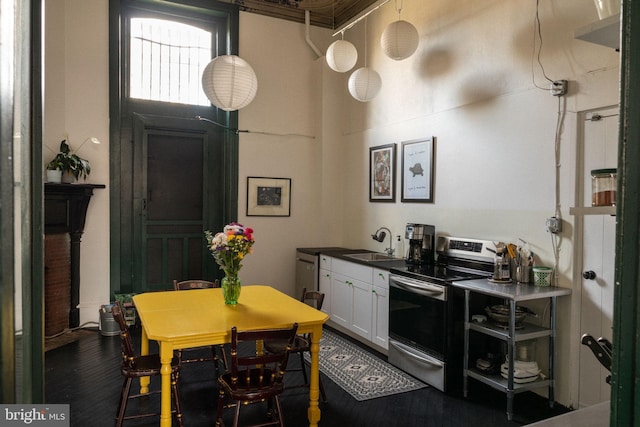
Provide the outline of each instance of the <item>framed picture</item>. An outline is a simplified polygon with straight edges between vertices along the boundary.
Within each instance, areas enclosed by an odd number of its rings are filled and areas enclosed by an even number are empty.
[[[434,162],[434,137],[431,138],[408,141],[402,143],[402,189],[401,202],[412,202],[433,203],[434,199],[433,194]]]
[[[247,216],[290,216],[291,192],[291,179],[285,178],[247,177]]]
[[[396,144],[389,144],[370,148],[369,192],[369,202],[395,202],[396,182]]]

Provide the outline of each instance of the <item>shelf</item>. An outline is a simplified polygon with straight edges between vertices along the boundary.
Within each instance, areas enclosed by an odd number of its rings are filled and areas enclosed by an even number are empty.
[[[575,30],[574,37],[578,39],[593,43],[612,48],[619,51],[620,45],[620,15],[619,13]]]
[[[616,216],[616,206],[599,206],[593,207],[570,207],[570,215],[607,215]]]
[[[515,383],[512,391],[508,389],[507,379],[503,378],[500,374],[488,375],[474,369],[468,369],[466,372],[468,376],[503,392],[507,392],[518,393],[537,388],[545,387],[549,386],[549,380],[545,379],[539,379],[535,381],[521,384]]]
[[[510,338],[508,329],[505,329],[491,322],[477,323],[469,322],[469,329],[506,341]],[[551,330],[549,329],[527,323],[524,323],[524,328],[515,331],[515,342],[516,342],[551,336]]]

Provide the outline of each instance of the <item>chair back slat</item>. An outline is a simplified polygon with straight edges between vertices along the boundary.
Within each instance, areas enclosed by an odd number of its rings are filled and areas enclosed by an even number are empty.
[[[111,311],[113,318],[118,324],[120,329],[120,333],[122,352],[123,362],[130,366],[134,363],[135,355],[133,343],[126,322],[120,302],[116,301],[116,303],[112,306]]]
[[[301,302],[302,302],[315,308],[321,311],[322,307],[325,294],[317,291],[308,291],[304,288],[302,293]]]
[[[232,327],[231,348],[231,373],[232,381],[241,387],[252,388],[267,386],[282,382],[288,361],[288,357],[296,335],[298,325],[296,323],[290,328],[253,331],[238,331],[236,327]],[[247,342],[255,343],[267,340],[276,340],[288,343],[281,351],[274,353],[240,355],[238,347],[240,343]]]
[[[220,282],[217,278],[215,281],[197,280],[187,280],[181,281],[173,280],[174,290],[204,289],[213,288],[220,288]]]

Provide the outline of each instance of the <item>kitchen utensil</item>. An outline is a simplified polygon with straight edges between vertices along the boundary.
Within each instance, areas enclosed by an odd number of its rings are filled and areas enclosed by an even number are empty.
[[[611,354],[608,346],[601,343],[588,334],[583,334],[581,341],[582,344],[587,346],[593,353],[597,359],[607,370],[611,371]],[[603,338],[600,339],[604,340]]]

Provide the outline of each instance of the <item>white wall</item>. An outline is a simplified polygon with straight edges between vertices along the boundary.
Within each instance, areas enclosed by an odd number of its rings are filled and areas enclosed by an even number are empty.
[[[108,41],[108,0],[93,0],[89,2],[81,0],[46,0],[45,5],[45,20],[44,99],[43,158],[46,164],[58,152],[60,141],[66,138],[73,150],[80,148],[77,155],[90,161],[92,169],[86,183],[106,184],[106,189],[95,189],[89,205],[81,243],[81,256],[80,323],[98,320],[98,311],[101,304],[108,303],[112,297],[109,290],[109,158]],[[98,145],[88,142],[80,147],[88,137],[96,137],[102,143]]]
[[[296,136],[277,136],[252,133],[240,135],[239,221],[254,228],[257,242],[241,273],[243,283],[266,283],[288,292],[293,291],[295,247],[337,245],[382,250],[386,243],[376,243],[368,236],[380,226],[390,227],[394,235],[402,233],[405,222],[433,223],[439,233],[511,241],[519,237],[529,241],[542,264],[554,263],[544,219],[555,214],[554,139],[559,99],[551,96],[533,49],[535,1],[485,0],[481,1],[404,1],[402,18],[413,23],[420,33],[420,48],[410,59],[398,62],[386,58],[379,47],[379,36],[387,25],[397,19],[393,1],[367,18],[367,64],[380,74],[384,85],[378,97],[368,104],[351,99],[346,89],[347,75],[331,72],[304,41],[304,25],[244,13],[240,15],[240,55],[253,65],[260,83],[255,101],[239,113],[240,129]],[[72,144],[87,136],[97,136],[104,145],[82,148],[94,167],[90,182],[108,183],[108,133],[107,0],[55,2],[56,10],[47,10],[47,65],[45,143],[55,147],[68,131]],[[541,2],[540,16],[543,47],[540,58],[547,77],[570,80],[570,93],[561,100],[568,110],[560,138],[560,211],[565,221],[560,248],[560,286],[572,287],[573,220],[567,211],[574,202],[577,114],[580,110],[618,103],[618,54],[613,50],[573,39],[573,30],[598,19],[593,1],[565,0],[561,2]],[[400,203],[370,203],[368,199],[368,155],[370,147],[432,136],[437,137],[434,204]],[[81,305],[92,308],[82,311],[81,319],[97,318],[96,304],[109,299],[108,190],[98,190],[91,205],[83,241]],[[292,177],[292,201],[291,218],[246,217],[246,176]],[[573,397],[569,389],[570,339],[570,306],[569,299],[560,303],[559,363],[556,400],[571,406]],[[344,36],[355,43],[360,53],[358,68],[364,64],[365,25],[361,22]],[[331,41],[331,31],[312,28],[311,39],[324,51]]]

